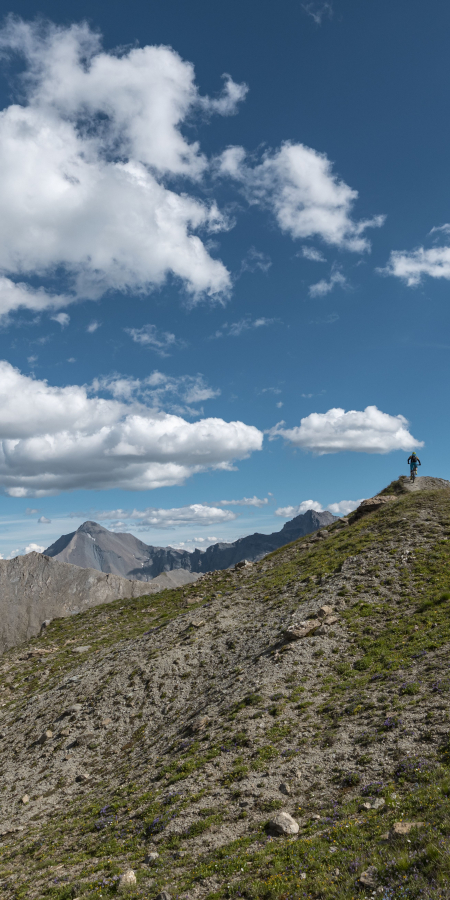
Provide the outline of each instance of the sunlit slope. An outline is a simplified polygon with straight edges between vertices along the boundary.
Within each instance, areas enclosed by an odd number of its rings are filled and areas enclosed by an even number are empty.
[[[447,486],[405,493],[399,481],[383,494],[392,498],[372,511],[291,544],[249,568],[209,575],[183,589],[92,609],[74,618],[54,621],[45,636],[3,656],[1,741],[2,763],[1,825],[3,850],[0,879],[5,897],[106,897],[115,895],[119,875],[132,867],[137,879],[129,897],[155,897],[163,889],[180,898],[346,898],[383,889],[381,897],[449,897],[450,753],[448,714],[450,616],[450,492]],[[288,812],[300,826],[297,834],[270,838],[267,825],[279,810]],[[158,853],[154,863],[144,861],[149,851]]]

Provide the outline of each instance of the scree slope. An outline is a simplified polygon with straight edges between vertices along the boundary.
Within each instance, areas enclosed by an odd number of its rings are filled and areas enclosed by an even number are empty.
[[[251,566],[202,576],[195,584],[148,597],[110,603],[52,623],[45,634],[1,656],[0,746],[1,750],[0,887],[4,898],[109,898],[126,891],[129,898],[173,897],[185,900],[321,898],[345,900],[363,895],[382,898],[450,898],[450,766],[448,653],[450,640],[450,483],[437,479],[418,479],[412,492],[401,478],[345,520],[292,543]]]

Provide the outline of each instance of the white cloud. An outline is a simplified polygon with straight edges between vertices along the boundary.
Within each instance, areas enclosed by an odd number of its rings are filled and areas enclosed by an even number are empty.
[[[51,522],[51,520],[44,516],[41,516],[38,520],[38,524],[50,524]]]
[[[35,289],[23,282],[16,282],[0,274],[0,320],[6,320],[9,314],[19,309],[28,309],[38,312],[48,309],[56,309],[67,305],[73,301],[74,297],[63,294],[56,294],[46,291],[44,287]],[[0,234],[7,229],[7,221],[2,222],[2,213],[0,208]],[[3,267],[0,251],[0,267]],[[1,118],[0,120],[0,137],[1,135]],[[2,175],[0,170],[0,185]],[[1,147],[0,149],[0,160],[1,158]]]
[[[200,525],[209,526],[234,520],[236,516],[233,512],[199,504],[194,504],[185,507],[169,509],[148,508],[144,510],[115,510],[98,512],[94,514],[96,519],[101,520],[116,521],[117,525],[124,525],[124,520],[137,521],[141,527],[154,528],[173,527],[183,525]]]
[[[326,259],[322,252],[314,248],[303,246],[302,249],[302,256],[307,259],[311,261],[318,262],[326,262]]]
[[[243,83],[239,84],[235,83],[229,74],[225,73],[221,76],[225,81],[221,97],[213,98],[205,97],[200,99],[201,106],[205,111],[219,114],[225,116],[235,115],[238,110],[238,104],[244,100],[248,92],[248,86]]]
[[[429,233],[429,235],[442,233],[447,235],[450,234],[450,225],[449,223],[445,223],[441,226],[435,226],[431,229]]]
[[[247,506],[260,508],[268,504],[268,498],[259,498],[254,496],[251,498],[247,498],[245,497],[239,500],[222,500],[217,503],[218,506],[227,506],[232,505],[243,506]]]
[[[101,323],[95,320],[94,320],[87,326],[86,331],[91,334],[95,332],[100,326],[101,328]]]
[[[301,425],[290,429],[283,428],[284,422],[278,423],[269,433],[271,440],[280,435],[295,446],[320,455],[345,451],[351,451],[383,454],[396,450],[408,451],[414,448],[423,446],[423,442],[418,442],[408,431],[408,422],[402,415],[392,416],[381,411],[375,406],[369,406],[363,411],[345,411],[339,408],[333,408],[324,413],[313,413],[301,420]]]
[[[50,317],[59,324],[60,324],[62,328],[66,327],[69,324],[70,320],[70,316],[66,313],[62,312]]]
[[[331,163],[326,155],[304,145],[285,142],[280,149],[273,152],[266,152],[261,163],[252,167],[246,163],[246,153],[242,147],[229,147],[218,160],[218,174],[232,178],[240,184],[249,202],[268,207],[272,210],[281,230],[295,238],[302,239],[318,236],[327,244],[355,252],[362,252],[370,249],[370,244],[364,233],[368,227],[380,227],[384,221],[383,215],[357,222],[352,219],[352,208],[359,194],[334,174]]]
[[[224,337],[239,337],[243,332],[269,326],[280,321],[279,319],[262,317],[252,320],[250,316],[246,316],[239,321],[230,324],[226,323],[212,335],[209,338],[214,339]]]
[[[345,277],[338,267],[333,266],[331,272],[329,280],[323,279],[309,287],[309,295],[312,297],[324,296],[332,291],[335,285],[343,287],[345,286],[347,282]]]
[[[0,484],[10,496],[20,497],[49,495],[68,490],[121,488],[128,490],[145,490],[182,483],[193,474],[211,469],[231,470],[235,460],[245,458],[254,451],[261,449],[263,436],[258,429],[238,421],[228,423],[219,418],[209,418],[190,423],[178,415],[169,414],[134,398],[128,401],[90,396],[86,387],[75,385],[56,387],[23,375],[4,360],[0,365]],[[201,392],[200,386],[193,384],[191,393]]]
[[[275,515],[288,519],[305,513],[310,510],[314,510],[319,512],[323,511],[323,507],[318,501],[310,500],[306,500],[301,502],[298,506],[289,506],[275,510]]]
[[[5,276],[49,279],[56,270],[66,273],[68,292],[58,297],[25,284],[4,280],[0,287],[0,312],[23,306],[31,309],[58,308],[81,297],[95,299],[109,290],[146,292],[170,275],[179,280],[194,300],[203,294],[217,296],[230,290],[230,276],[222,261],[212,258],[198,232],[216,232],[229,226],[214,202],[189,193],[190,184],[199,184],[209,164],[196,141],[189,141],[182,133],[183,124],[197,113],[232,114],[245,95],[246,85],[237,85],[226,75],[223,95],[214,99],[200,96],[195,82],[193,66],[168,46],[148,46],[115,52],[102,52],[99,37],[86,23],[67,27],[26,22],[11,17],[0,32],[0,48],[4,59],[17,53],[25,63],[16,102],[3,110],[0,121],[0,269]]]
[[[321,0],[311,0],[311,2],[303,3],[302,7],[305,12],[312,17],[314,21],[317,25],[321,25],[324,17],[332,17],[333,13],[332,2],[321,2]]]
[[[32,552],[43,553],[45,547],[41,545],[32,542],[26,546],[21,548],[17,548],[11,551],[7,557],[5,557],[7,560],[15,558],[18,556],[25,555]],[[0,558],[4,558],[2,555],[0,555]]]
[[[450,247],[435,247],[427,249],[420,247],[411,252],[403,251],[392,251],[387,266],[383,269],[377,270],[382,274],[392,275],[399,278],[409,286],[418,286],[425,275],[434,278],[443,278],[450,281]]]
[[[160,356],[165,357],[169,355],[169,351],[186,346],[186,342],[178,338],[172,333],[159,331],[154,324],[148,324],[139,329],[129,328],[124,329],[131,337],[133,341],[147,348],[155,350]]]
[[[156,370],[144,379],[135,379],[126,376],[116,375],[95,379],[91,389],[95,393],[102,391],[110,393],[115,399],[129,401],[138,400],[158,409],[163,406],[167,410],[178,414],[199,415],[202,409],[194,408],[191,404],[197,404],[216,397],[220,395],[220,390],[209,387],[200,373],[194,376],[185,376],[171,377]]]
[[[38,509],[34,508],[26,508],[25,513],[28,515],[33,515],[38,513],[39,511]]]
[[[304,513],[311,509],[319,512],[323,512],[324,508],[318,501],[306,500],[301,503],[297,506],[290,506],[279,508],[275,511],[275,515],[288,519]],[[338,516],[347,515],[358,507],[362,501],[362,499],[354,501],[344,500],[334,503],[330,503],[326,508],[334,515]]]
[[[327,508],[335,515],[338,516],[347,515],[353,511],[362,503],[365,498],[361,498],[355,501],[347,500],[343,500],[339,502],[329,504]]]

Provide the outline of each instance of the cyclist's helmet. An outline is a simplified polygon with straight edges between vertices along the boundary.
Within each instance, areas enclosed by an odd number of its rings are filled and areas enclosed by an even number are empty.
[[[412,453],[413,458],[414,457],[416,456],[416,452],[414,450]]]

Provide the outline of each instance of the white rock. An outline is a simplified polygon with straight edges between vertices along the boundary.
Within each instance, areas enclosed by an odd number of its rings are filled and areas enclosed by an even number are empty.
[[[145,863],[148,865],[154,865],[158,859],[160,857],[159,856],[158,852],[154,851],[147,853],[147,854],[145,858]]]
[[[284,835],[297,834],[299,830],[299,825],[291,815],[284,811],[279,811],[270,821],[268,826],[270,831],[275,834]]]
[[[119,890],[125,890],[132,886],[136,884],[136,875],[132,869],[128,869],[121,875],[119,879],[118,886]]]

